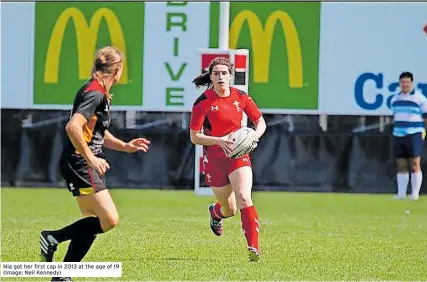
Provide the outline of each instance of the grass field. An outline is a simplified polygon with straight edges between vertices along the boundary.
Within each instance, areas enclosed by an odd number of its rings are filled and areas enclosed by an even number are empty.
[[[260,192],[253,194],[261,221],[260,244],[263,255],[262,263],[252,264],[248,262],[244,239],[240,223],[240,214],[226,221],[224,235],[218,238],[212,234],[208,222],[207,206],[214,198],[194,196],[193,191],[119,190],[111,190],[121,216],[119,225],[110,232],[100,235],[84,261],[88,262],[105,261],[123,261],[123,278],[103,278],[98,280],[427,280],[427,197],[414,202],[408,200],[396,201],[389,195],[366,195]],[[1,193],[1,261],[39,261],[39,232],[45,228],[59,228],[74,221],[79,217],[78,208],[75,201],[65,189],[3,189]],[[61,261],[69,244],[63,242],[55,256],[55,261]],[[1,279],[6,280],[25,280],[21,278]],[[44,278],[26,280],[49,280]],[[74,280],[87,280],[82,277]]]

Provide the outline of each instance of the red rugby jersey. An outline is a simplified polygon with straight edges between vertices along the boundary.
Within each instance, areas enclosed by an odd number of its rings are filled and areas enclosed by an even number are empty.
[[[190,129],[197,131],[199,131],[203,128],[205,135],[220,137],[235,131],[242,127],[241,124],[244,112],[252,122],[257,121],[262,115],[257,105],[247,93],[236,88],[230,87],[230,95],[226,97],[221,97],[216,94],[213,89],[206,90],[194,103],[192,110],[190,125]],[[216,149],[212,148],[213,150],[218,152],[218,146],[208,146],[211,147],[216,147]]]

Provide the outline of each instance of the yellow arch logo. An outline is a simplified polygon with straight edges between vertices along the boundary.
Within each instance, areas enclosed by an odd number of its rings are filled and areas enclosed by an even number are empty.
[[[288,64],[289,82],[289,86],[293,88],[302,88],[304,83],[303,80],[303,67],[301,46],[299,38],[293,19],[285,11],[275,11],[267,18],[264,29],[257,15],[253,12],[248,10],[244,10],[237,15],[233,21],[230,28],[230,40],[229,47],[233,49],[237,48],[237,44],[242,27],[246,21],[249,27],[253,51],[254,69],[254,82],[259,83],[264,83],[268,82],[269,78],[271,50],[274,29],[278,20],[281,24],[282,30],[286,40],[286,45]]]
[[[73,20],[75,26],[77,43],[79,79],[84,80],[88,79],[91,74],[91,68],[93,63],[97,40],[97,36],[102,18],[106,21],[109,31],[112,44],[126,54],[126,47],[122,29],[119,20],[113,11],[107,8],[99,8],[93,15],[89,24],[80,10],[74,7],[71,7],[64,10],[57,20],[55,24],[50,38],[46,57],[45,66],[44,79],[45,83],[58,83],[58,78],[60,57],[64,34],[67,25],[70,20]],[[125,59],[122,76],[118,84],[128,84],[128,67]]]

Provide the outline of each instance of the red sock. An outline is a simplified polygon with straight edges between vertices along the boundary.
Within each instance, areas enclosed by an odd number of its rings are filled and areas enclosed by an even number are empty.
[[[221,214],[221,205],[220,203],[216,203],[214,207],[212,215],[216,218],[220,219],[225,217]]]
[[[259,230],[259,226],[258,215],[255,207],[253,206],[249,206],[251,207],[244,208],[240,210],[241,214],[241,218],[242,226],[249,247],[253,247],[257,249],[258,250],[259,249],[258,240]]]

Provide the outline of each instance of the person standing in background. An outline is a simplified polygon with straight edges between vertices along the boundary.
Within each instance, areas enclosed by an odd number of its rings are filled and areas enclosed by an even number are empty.
[[[406,198],[408,182],[411,179],[412,192],[410,198],[414,200],[418,200],[423,178],[421,167],[421,157],[423,153],[423,146],[425,134],[425,130],[427,123],[427,98],[421,93],[413,88],[413,74],[409,72],[403,72],[399,78],[401,92],[394,96],[391,101],[391,109],[393,113],[393,126],[394,148],[397,170],[397,180],[398,192],[395,196],[396,199],[402,199]],[[408,174],[411,170],[411,175]]]

